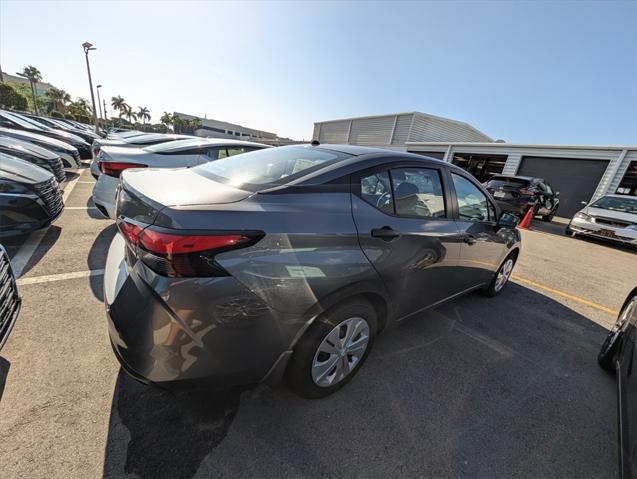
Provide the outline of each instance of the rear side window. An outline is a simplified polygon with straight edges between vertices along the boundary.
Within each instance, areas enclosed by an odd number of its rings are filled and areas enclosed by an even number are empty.
[[[255,148],[247,147],[224,147],[219,149],[218,158],[219,159],[225,158],[255,150]]]
[[[445,217],[445,208],[441,182],[439,172],[433,169],[416,168],[391,169],[391,176],[396,208],[396,214],[400,216],[415,216],[429,218]]]
[[[477,221],[495,221],[495,209],[480,189],[467,179],[459,175],[452,173],[453,184],[456,192],[459,211],[459,217],[462,220]]]
[[[439,173],[436,169],[418,168],[398,168],[388,171],[381,171],[361,178],[360,186],[361,190],[361,197],[368,203],[386,213],[406,217],[437,218],[446,216],[442,187]]]

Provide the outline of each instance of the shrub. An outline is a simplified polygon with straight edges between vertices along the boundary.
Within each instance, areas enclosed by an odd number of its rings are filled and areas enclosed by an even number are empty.
[[[60,112],[56,110],[52,110],[50,113],[50,116],[54,118],[64,118],[64,115]]]
[[[73,114],[69,113],[65,113],[64,112],[63,117],[70,120],[76,120],[76,118]]]
[[[0,83],[0,104],[3,108],[19,110],[23,111],[27,110],[28,106],[28,102],[27,98],[23,95],[17,92],[12,86],[5,83]]]

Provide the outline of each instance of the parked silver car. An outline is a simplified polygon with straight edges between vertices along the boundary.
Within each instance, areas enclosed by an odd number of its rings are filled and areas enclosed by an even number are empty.
[[[133,168],[168,168],[191,167],[219,159],[269,147],[263,144],[233,140],[194,138],[190,138],[153,145],[143,148],[135,148],[116,146],[107,146],[102,148],[97,159],[97,164],[102,174],[98,178],[93,190],[93,201],[100,212],[111,219],[115,219],[115,206],[117,187],[119,183],[119,176],[123,170]]]
[[[92,157],[92,161],[90,167],[92,176],[97,179],[101,173],[97,165],[98,157],[102,147],[107,146],[117,146],[125,148],[142,148],[148,146],[160,144],[184,139],[195,138],[187,135],[163,134],[159,134],[139,132],[125,132],[117,137],[110,137],[106,139],[98,139],[94,140],[91,147]]]
[[[583,209],[576,213],[567,227],[566,234],[573,236],[579,235],[595,237],[622,243],[628,245],[637,246],[637,197],[624,195],[607,195],[586,205]]]

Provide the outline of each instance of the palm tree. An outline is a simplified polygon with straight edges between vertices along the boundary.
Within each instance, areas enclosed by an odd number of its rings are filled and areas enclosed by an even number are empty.
[[[141,119],[145,126],[146,120],[150,120],[151,117],[149,111],[147,107],[139,107],[138,114],[137,112],[137,117]]]
[[[160,119],[160,122],[166,126],[166,127],[168,131],[168,127],[174,123],[174,120],[173,115],[167,112],[164,112]]]
[[[54,87],[50,87],[45,93],[45,96],[48,97],[50,103],[56,111],[64,112],[67,103],[71,102],[71,98],[69,94],[63,90]]]
[[[132,119],[136,120],[137,116],[133,111],[131,106],[125,103],[124,104],[124,116],[128,119],[129,123],[133,124],[132,123]]]
[[[111,101],[111,105],[114,109],[119,111],[119,116],[121,120],[122,115],[125,110],[125,106],[127,106],[125,99],[118,95],[117,97],[112,97]]]
[[[42,80],[42,75],[40,71],[35,67],[31,65],[25,67],[20,75],[28,79],[29,81],[32,93],[34,114],[38,114],[36,97],[36,93],[35,84]]]

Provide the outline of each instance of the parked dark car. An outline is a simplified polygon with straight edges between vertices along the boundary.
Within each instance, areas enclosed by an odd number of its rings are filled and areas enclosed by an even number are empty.
[[[66,131],[59,129],[53,129],[37,123],[30,119],[13,112],[8,112],[0,109],[0,126],[15,129],[27,131],[57,139],[67,143],[78,149],[81,158],[86,159],[91,158],[90,144],[85,141],[80,137]]]
[[[25,113],[20,113],[20,115],[34,121],[40,125],[50,128],[66,131],[81,138],[90,145],[94,139],[101,138],[94,131],[92,132],[72,126],[51,118],[43,118],[43,117]]]
[[[0,153],[0,236],[9,236],[27,233],[50,225],[61,213],[63,209],[62,193],[54,176],[46,170],[14,157]]]
[[[21,305],[21,300],[11,266],[9,256],[4,248],[0,243],[0,351],[8,339],[19,313]]]
[[[46,149],[59,155],[63,162],[64,166],[73,168],[77,168],[81,166],[81,162],[79,153],[77,149],[71,145],[62,141],[42,135],[22,130],[0,127],[0,137],[5,137],[14,138],[31,143]]]
[[[54,153],[31,143],[13,138],[0,136],[0,152],[12,156],[16,157],[45,169],[53,174],[59,183],[66,180],[66,175],[61,158]]]
[[[105,270],[104,287],[111,343],[122,367],[139,380],[169,386],[203,382],[221,388],[285,377],[291,388],[305,397],[323,397],[339,389],[359,370],[380,331],[454,297],[479,289],[489,296],[497,295],[507,282],[519,253],[520,238],[513,215],[500,215],[499,209],[477,180],[458,167],[424,156],[351,146],[327,145],[269,148],[182,169],[135,169],[123,171],[116,213],[119,232],[110,246]]]
[[[619,463],[620,477],[624,479],[635,477],[637,473],[637,353],[636,347],[637,341],[637,286],[628,296],[621,310],[616,323],[609,333],[603,344],[598,357],[598,361],[601,367],[616,375],[618,398],[618,423]]]
[[[550,184],[541,178],[520,176],[495,175],[486,182],[485,186],[503,211],[507,211],[519,217],[523,216],[529,208],[534,207],[534,216],[540,215],[543,221],[551,221],[557,212],[559,205],[559,192],[554,191]]]

